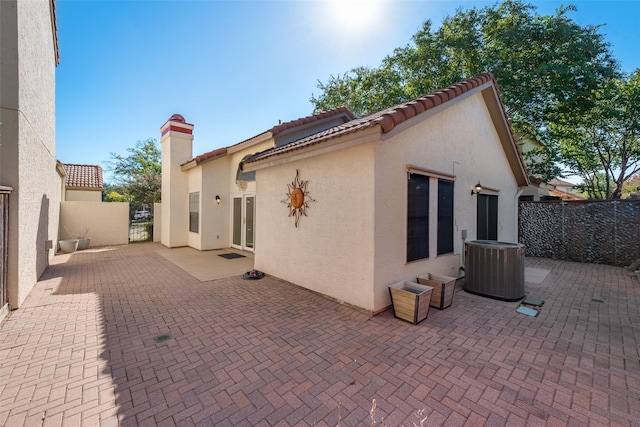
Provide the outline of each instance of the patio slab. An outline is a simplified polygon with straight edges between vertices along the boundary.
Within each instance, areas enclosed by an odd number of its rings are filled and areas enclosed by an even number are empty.
[[[201,281],[209,281],[242,274],[253,269],[254,258],[253,254],[249,252],[232,249],[201,251],[188,247],[169,249],[165,247],[160,247],[156,252],[166,259]],[[242,258],[226,259],[218,255],[231,253],[242,255]]]
[[[250,282],[235,276],[203,282],[161,256],[159,244],[138,244],[78,252],[56,257],[23,305],[0,325],[0,425],[71,425],[128,426],[132,425],[335,426],[369,425],[373,398],[376,402],[376,418],[390,426],[413,425],[416,410],[424,410],[427,426],[454,425],[608,425],[637,426],[640,419],[640,284],[633,274],[621,268],[526,258],[527,267],[550,271],[540,283],[526,282],[526,292],[546,300],[537,318],[516,314],[517,303],[496,301],[457,290],[451,307],[442,311],[431,308],[427,319],[415,326],[394,318],[390,310],[373,318],[305,290],[270,277]]]

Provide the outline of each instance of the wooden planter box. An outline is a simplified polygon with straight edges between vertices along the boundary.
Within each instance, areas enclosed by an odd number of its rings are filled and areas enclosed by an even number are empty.
[[[456,281],[456,278],[447,276],[442,276],[428,273],[418,277],[418,283],[429,286],[433,288],[430,305],[435,308],[442,309],[449,307],[452,303]]]
[[[404,281],[390,285],[389,289],[394,315],[397,318],[416,324],[427,318],[430,303],[431,299],[432,287],[408,281]]]

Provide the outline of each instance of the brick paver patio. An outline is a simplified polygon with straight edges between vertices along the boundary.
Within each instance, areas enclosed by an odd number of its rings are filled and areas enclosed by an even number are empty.
[[[244,281],[236,277],[202,283],[157,254],[158,244],[140,244],[85,251],[57,257],[20,310],[13,313],[0,327],[0,426],[80,425],[84,426],[175,425],[256,426],[319,425],[342,426],[370,425],[371,399],[377,400],[376,418],[390,426],[413,425],[416,410],[424,409],[428,425],[463,426],[573,425],[577,426],[640,425],[640,282],[622,268],[527,258],[527,266],[552,270],[540,284],[527,284],[527,294],[547,300],[538,318],[516,314],[517,303],[501,302],[457,291],[453,306],[443,311],[431,309],[428,318],[416,326],[393,318],[390,310],[372,318],[302,289],[268,277],[258,281]],[[171,338],[158,343],[156,338],[167,333]]]

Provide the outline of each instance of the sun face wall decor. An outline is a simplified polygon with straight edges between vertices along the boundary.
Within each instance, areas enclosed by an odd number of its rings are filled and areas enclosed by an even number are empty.
[[[295,227],[297,228],[301,216],[307,216],[306,211],[309,207],[309,202],[315,202],[315,200],[310,197],[306,188],[309,181],[302,181],[299,176],[299,171],[296,169],[296,174],[294,179],[291,184],[287,184],[288,191],[287,191],[285,199],[280,202],[286,204],[289,209],[289,217],[295,217]]]

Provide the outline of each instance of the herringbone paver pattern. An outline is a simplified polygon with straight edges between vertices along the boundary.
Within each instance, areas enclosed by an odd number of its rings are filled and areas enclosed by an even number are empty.
[[[416,409],[425,409],[427,425],[466,426],[571,425],[575,426],[640,425],[640,283],[621,268],[527,258],[527,266],[553,270],[541,284],[527,284],[527,293],[547,300],[539,317],[533,318],[515,313],[516,304],[491,300],[457,291],[452,308],[430,311],[428,319],[415,326],[393,318],[390,311],[371,318],[302,289],[271,278],[246,282],[237,277],[202,283],[156,254],[156,243],[90,250],[57,257],[20,310],[13,313],[0,327],[0,425],[163,426],[167,425],[238,426],[337,425],[350,426],[369,425],[371,400],[377,400],[377,419],[391,426],[412,425]],[[157,336],[170,333],[170,339],[156,343]]]

